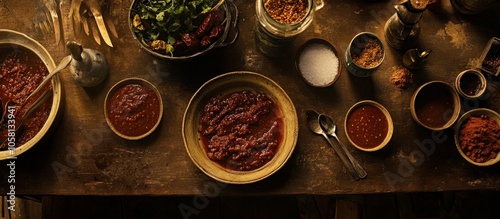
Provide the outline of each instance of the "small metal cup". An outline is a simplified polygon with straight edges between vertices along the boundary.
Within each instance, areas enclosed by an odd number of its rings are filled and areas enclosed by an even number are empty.
[[[368,32],[361,32],[354,37],[351,41],[348,47],[345,52],[345,65],[348,71],[352,74],[359,77],[368,77],[372,75],[375,71],[382,63],[385,57],[385,50],[384,46],[379,37],[372,33]],[[353,60],[353,55],[358,54],[363,50],[370,39],[376,40],[380,45],[382,49],[382,57],[378,63],[373,67],[368,68],[357,65]]]
[[[455,86],[458,93],[463,97],[470,99],[476,99],[480,97],[485,93],[487,86],[487,81],[485,76],[480,72],[476,70],[472,69],[468,69],[468,70],[463,71],[457,75],[455,82]],[[472,95],[468,94],[462,87],[463,79],[464,75],[470,75],[475,75],[479,81],[479,86],[476,93]]]

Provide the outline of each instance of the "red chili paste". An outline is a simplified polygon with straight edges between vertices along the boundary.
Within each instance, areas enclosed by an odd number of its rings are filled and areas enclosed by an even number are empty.
[[[116,131],[128,136],[140,136],[151,130],[156,124],[159,118],[160,108],[160,102],[155,92],[149,87],[139,84],[127,84],[117,89],[111,96],[107,104],[107,115]]]
[[[30,95],[43,80],[44,76],[48,74],[48,70],[43,62],[35,53],[28,49],[20,46],[15,47],[8,47],[0,48],[0,97],[2,101],[2,108],[3,110],[7,101],[12,100],[16,105],[14,114],[17,125],[26,111],[37,98],[46,90],[52,90],[52,86],[49,82],[36,96],[31,97],[27,102],[26,98]],[[41,129],[47,120],[51,110],[52,104],[52,96],[43,103],[30,115],[16,134],[16,147],[21,146],[34,137]],[[6,139],[9,132],[5,123],[0,126],[0,140]],[[7,149],[5,142],[4,145],[0,145],[0,150]]]
[[[229,95],[210,99],[203,110],[198,128],[204,148],[208,157],[225,168],[238,171],[247,171],[254,170],[265,165],[273,158],[278,150],[283,138],[283,128],[284,126],[283,117],[279,108],[266,94],[247,91],[240,91]]]

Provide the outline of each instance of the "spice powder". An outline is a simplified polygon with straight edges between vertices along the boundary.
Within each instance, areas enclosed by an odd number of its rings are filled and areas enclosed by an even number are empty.
[[[381,61],[383,57],[383,52],[380,43],[373,39],[370,39],[363,49],[359,54],[353,56],[353,62],[359,66],[361,67],[368,68],[373,68],[377,66]]]
[[[459,134],[459,143],[460,147],[465,154],[473,161],[478,163],[482,163],[492,159],[495,159],[500,151],[500,125],[492,118],[488,116],[484,115],[478,116],[470,116],[468,120],[467,119],[461,127]]]
[[[279,23],[284,24],[292,24],[296,23],[306,16],[308,9],[308,2],[305,0],[266,0],[264,4],[265,9],[272,19]]]

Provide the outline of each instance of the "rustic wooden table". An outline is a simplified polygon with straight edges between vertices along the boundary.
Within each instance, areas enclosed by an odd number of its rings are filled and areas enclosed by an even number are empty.
[[[409,108],[411,96],[418,86],[430,80],[442,80],[452,85],[459,72],[476,65],[483,48],[491,37],[500,35],[500,17],[497,10],[471,16],[462,15],[455,11],[448,0],[439,1],[424,12],[421,22],[422,32],[418,42],[419,49],[433,49],[425,69],[415,72],[416,82],[408,89],[401,92],[388,82],[392,72],[401,62],[403,52],[389,48],[384,39],[384,23],[395,12],[392,1],[338,1],[326,0],[325,7],[317,12],[311,26],[297,38],[283,58],[268,58],[256,50],[253,36],[255,23],[255,1],[234,0],[239,10],[239,38],[233,45],[213,51],[196,61],[183,63],[168,63],[155,59],[139,49],[130,32],[127,20],[131,0],[111,0],[109,4],[110,11],[119,34],[119,38],[112,38],[114,48],[97,44],[87,35],[74,36],[68,20],[69,0],[62,0],[61,13],[64,38],[60,44],[54,44],[54,38],[35,34],[32,24],[35,7],[32,0],[2,0],[0,4],[0,28],[11,29],[25,33],[42,43],[52,55],[56,63],[69,53],[63,42],[74,40],[104,53],[110,65],[110,74],[102,85],[86,89],[75,84],[67,68],[61,75],[65,95],[61,119],[51,136],[16,160],[16,194],[35,195],[207,195],[285,195],[308,194],[351,194],[464,190],[500,190],[500,169],[498,165],[484,168],[474,166],[466,162],[455,148],[452,128],[440,133],[426,130],[413,121]],[[284,167],[272,176],[256,183],[245,185],[228,185],[216,182],[197,168],[186,153],[181,134],[182,118],[190,98],[205,81],[223,73],[241,70],[258,72],[277,82],[290,96],[297,110],[300,131],[295,151]],[[384,150],[373,153],[362,152],[352,147],[348,148],[369,174],[365,180],[354,181],[338,158],[322,137],[309,132],[304,111],[311,109],[330,114],[339,124],[343,123],[346,112],[354,103],[366,99],[378,101],[388,109],[393,117],[395,130],[392,140]],[[362,31],[370,31],[380,36],[387,48],[385,61],[373,76],[368,78],[357,78],[343,69],[340,79],[332,86],[325,88],[315,88],[306,84],[294,69],[295,50],[310,38],[322,38],[334,44],[340,53],[344,52],[353,36]],[[163,97],[165,110],[163,119],[159,127],[151,136],[139,141],[126,141],[114,134],[106,124],[103,111],[103,102],[106,94],[113,84],[127,77],[142,77],[157,85]],[[500,111],[500,85],[498,78],[489,77],[487,99],[464,102],[464,110],[480,106]],[[4,194],[8,193],[6,161],[2,161],[0,191]],[[343,127],[339,127],[338,133],[341,141],[348,143]]]

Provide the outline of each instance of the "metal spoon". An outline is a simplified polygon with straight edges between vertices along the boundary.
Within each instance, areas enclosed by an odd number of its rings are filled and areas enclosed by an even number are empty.
[[[336,134],[336,125],[332,118],[330,116],[323,114],[322,113],[319,117],[320,124],[322,129],[329,135],[335,138],[340,145],[350,161],[357,173],[360,178],[365,178],[367,175],[366,171],[363,169],[357,161],[350,153],[342,142],[341,142]]]
[[[14,102],[13,102],[9,100],[5,103],[4,107],[1,107],[2,106],[0,103],[0,108],[2,108],[3,111],[1,115],[2,117],[0,119],[0,125],[4,123],[4,121],[6,121],[7,114],[9,105],[14,105]],[[0,102],[1,104],[1,100]]]
[[[3,113],[4,115],[4,110],[3,106],[2,102],[3,103],[1,99],[0,100],[0,115],[3,117],[0,117],[0,125],[4,122],[1,120],[5,117],[4,116]]]
[[[65,57],[64,57],[53,71],[47,75],[44,79],[31,94],[27,97],[26,102],[33,96],[47,83],[51,80],[51,78],[63,69],[67,67],[71,61],[72,60],[72,56],[70,55]]]
[[[351,163],[338,145],[332,143],[326,134],[321,127],[319,119],[320,118],[320,114],[315,111],[311,110],[307,110],[309,111],[306,111],[307,120],[311,131],[317,134],[322,135],[333,148],[341,160],[352,176],[355,180],[359,180],[360,178],[358,174]]]

